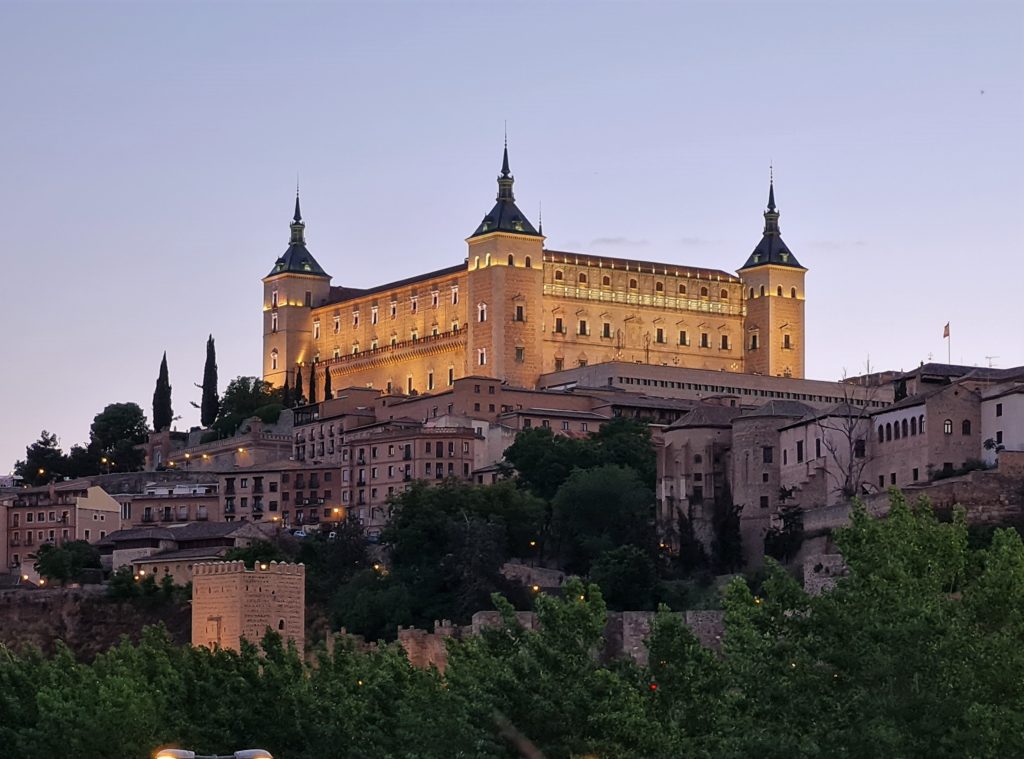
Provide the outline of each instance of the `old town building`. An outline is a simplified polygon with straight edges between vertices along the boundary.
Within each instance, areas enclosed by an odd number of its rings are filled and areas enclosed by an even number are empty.
[[[506,146],[495,204],[468,239],[461,263],[368,289],[336,284],[308,249],[297,196],[288,247],[264,279],[263,328],[263,378],[277,387],[292,381],[299,366],[315,401],[324,386],[324,372],[331,373],[331,388],[368,387],[387,393],[434,394],[471,375],[487,376],[520,388],[534,388],[543,374],[612,360],[788,377],[804,376],[804,276],[806,272],[781,237],[773,183],[770,187],[762,237],[737,274],[674,263],[641,261],[544,248],[544,236],[516,205]]]

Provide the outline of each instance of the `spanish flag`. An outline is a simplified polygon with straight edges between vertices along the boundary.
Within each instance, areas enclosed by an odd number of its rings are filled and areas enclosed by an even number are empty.
[[[949,338],[950,336],[950,324],[948,321],[944,328],[943,333],[943,338]]]

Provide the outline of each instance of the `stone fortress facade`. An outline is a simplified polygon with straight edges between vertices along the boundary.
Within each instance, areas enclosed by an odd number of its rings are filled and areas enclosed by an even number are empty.
[[[546,249],[543,235],[516,206],[506,145],[495,204],[468,239],[463,263],[367,289],[336,285],[308,249],[297,195],[289,246],[263,280],[263,378],[277,387],[292,381],[299,366],[307,383],[312,368],[321,395],[324,370],[331,373],[332,388],[369,387],[391,394],[424,394],[451,387],[456,379],[469,376],[493,377],[517,387],[536,388],[541,374],[608,361],[617,361],[800,378],[804,376],[805,270],[782,240],[771,182],[762,238],[737,274],[670,263],[649,262]]]

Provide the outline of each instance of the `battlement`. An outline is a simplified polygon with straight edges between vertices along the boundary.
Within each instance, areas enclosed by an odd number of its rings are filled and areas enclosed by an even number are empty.
[[[272,561],[268,563],[260,563],[249,569],[242,560],[224,562],[206,562],[195,564],[193,568],[193,577],[199,576],[249,574],[296,575],[304,577],[305,573],[304,564]]]

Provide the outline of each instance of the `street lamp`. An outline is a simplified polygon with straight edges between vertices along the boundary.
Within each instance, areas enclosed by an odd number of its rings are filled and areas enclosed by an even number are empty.
[[[172,749],[168,748],[158,750],[155,755],[154,759],[274,759],[268,751],[261,749],[250,749],[237,751],[229,755],[197,755],[194,751],[178,749]]]

